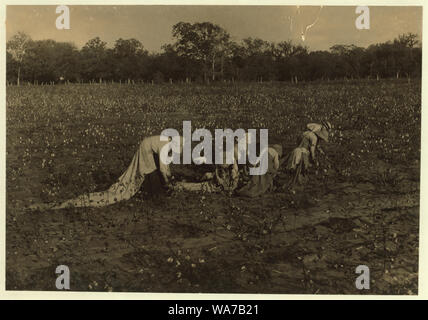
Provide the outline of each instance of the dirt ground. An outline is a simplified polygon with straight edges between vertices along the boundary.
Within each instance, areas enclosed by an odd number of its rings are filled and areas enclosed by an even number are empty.
[[[8,133],[7,240],[6,245],[7,265],[6,280],[7,290],[55,290],[56,270],[57,265],[67,265],[70,269],[71,290],[83,291],[193,292],[216,293],[388,294],[418,294],[419,204],[419,162],[413,159],[399,164],[377,159],[377,169],[383,165],[386,169],[375,178],[361,178],[371,169],[365,165],[360,168],[361,172],[352,171],[352,175],[361,177],[353,180],[338,178],[338,174],[333,172],[322,177],[314,172],[314,178],[306,185],[287,192],[281,187],[287,178],[282,173],[276,181],[277,189],[271,193],[252,199],[224,195],[183,192],[168,194],[151,195],[141,192],[130,200],[103,208],[72,208],[55,211],[40,211],[29,213],[23,209],[30,199],[53,200],[59,195],[38,195],[34,190],[42,190],[49,185],[40,166],[41,157],[35,156],[39,169],[21,164],[25,159],[24,148],[17,145],[21,134],[9,116],[17,112],[9,106],[17,101],[25,102],[25,98],[8,101]],[[61,157],[52,167],[70,168],[65,175],[78,176],[73,167],[91,164],[100,154],[89,155],[83,160],[75,160],[63,150],[68,150],[63,145]],[[100,191],[114,181],[114,176],[126,167],[112,163],[110,173],[108,168],[99,165],[92,175]],[[370,290],[358,290],[355,285],[356,269],[360,264],[370,267]],[[34,138],[36,143],[28,143],[28,152],[37,155],[43,148],[39,147],[43,138]],[[123,157],[123,163],[128,162],[136,147],[132,145]],[[61,183],[79,186],[73,179],[62,176]],[[64,198],[77,193],[58,188]],[[288,153],[292,143],[284,143]],[[28,127],[30,121],[21,125]]]
[[[143,200],[139,198],[103,209],[69,209],[58,212],[41,212],[34,214],[24,214],[8,219],[7,247],[8,253],[8,265],[19,268],[19,272],[9,269],[7,273],[8,290],[55,290],[55,267],[61,264],[67,265],[71,272],[71,289],[76,290],[165,292],[208,292],[358,294],[362,293],[381,294],[417,294],[418,225],[419,207],[418,190],[406,195],[379,195],[369,182],[358,186],[338,185],[332,190],[309,197],[292,196],[284,193],[269,194],[257,199],[228,198],[218,194],[198,194],[182,193],[166,198]],[[371,290],[358,291],[355,286],[357,265],[366,265],[370,268]],[[289,208],[290,199],[294,199],[297,208]]]

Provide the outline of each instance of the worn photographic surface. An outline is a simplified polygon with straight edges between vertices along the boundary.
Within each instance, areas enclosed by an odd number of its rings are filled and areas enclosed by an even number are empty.
[[[418,270],[421,132],[422,6],[302,6],[102,5],[7,5],[6,18],[6,290],[217,293],[418,295]]]

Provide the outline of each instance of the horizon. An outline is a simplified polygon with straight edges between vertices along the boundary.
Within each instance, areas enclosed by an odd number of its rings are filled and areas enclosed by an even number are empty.
[[[172,26],[180,21],[193,23],[198,22],[209,22],[219,25],[229,33],[232,41],[239,42],[246,38],[256,38],[275,43],[291,40],[294,44],[308,47],[308,51],[328,51],[332,45],[354,45],[365,48],[374,44],[392,41],[401,34],[414,33],[418,35],[418,39],[422,44],[422,7],[417,6],[385,7],[370,6],[370,30],[358,30],[355,26],[355,19],[360,15],[355,13],[356,6],[204,6],[172,6],[151,6],[147,5],[131,6],[70,6],[70,30],[56,30],[55,25],[56,18],[60,15],[55,12],[56,6],[30,6],[13,5],[7,6],[6,41],[19,31],[26,33],[35,41],[51,39],[60,42],[72,43],[80,50],[89,40],[98,37],[107,43],[107,47],[112,48],[116,40],[134,38],[140,41],[145,49],[151,53],[162,53],[161,45],[173,43]],[[300,37],[306,26],[314,24],[308,31],[304,41]],[[27,19],[31,15],[38,18],[39,23],[34,24],[34,19]],[[156,32],[146,31],[150,28]]]

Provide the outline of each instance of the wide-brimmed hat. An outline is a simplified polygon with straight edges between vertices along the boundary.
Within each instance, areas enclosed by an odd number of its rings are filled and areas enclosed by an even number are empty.
[[[307,124],[307,128],[317,135],[318,137],[327,142],[328,142],[329,130],[330,129],[332,128],[331,124],[327,121],[322,121],[321,124],[317,123],[311,123]]]

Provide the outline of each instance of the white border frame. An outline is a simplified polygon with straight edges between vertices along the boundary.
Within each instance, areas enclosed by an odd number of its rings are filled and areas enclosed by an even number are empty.
[[[418,295],[371,295],[367,294],[355,295],[265,294],[208,294],[152,293],[86,292],[54,291],[5,291],[6,254],[6,117],[6,5],[135,5],[261,5],[265,6],[276,5],[313,5],[356,6],[360,5],[375,6],[422,6],[422,47],[427,43],[427,31],[428,11],[422,0],[417,1],[395,0],[391,5],[392,0],[365,0],[364,4],[355,1],[319,0],[288,1],[272,0],[171,0],[136,0],[132,1],[92,0],[64,0],[25,0],[0,0],[0,21],[5,27],[0,29],[0,91],[0,120],[3,125],[0,128],[0,153],[2,157],[0,164],[0,299],[12,300],[21,299],[42,299],[51,300],[56,299],[69,300],[83,299],[87,300],[94,299],[104,300],[108,299],[151,300],[207,300],[212,299],[235,300],[239,299],[258,300],[295,300],[299,299],[316,300],[326,299],[337,300],[397,300],[401,299],[410,300],[428,299],[428,222],[424,214],[424,209],[428,209],[428,200],[423,196],[428,190],[427,180],[428,176],[428,147],[423,145],[422,141],[428,141],[428,120],[425,115],[424,106],[428,100],[428,89],[426,83],[428,54],[426,49],[422,49],[422,86],[421,135],[421,159],[420,204],[419,253],[419,282]]]

